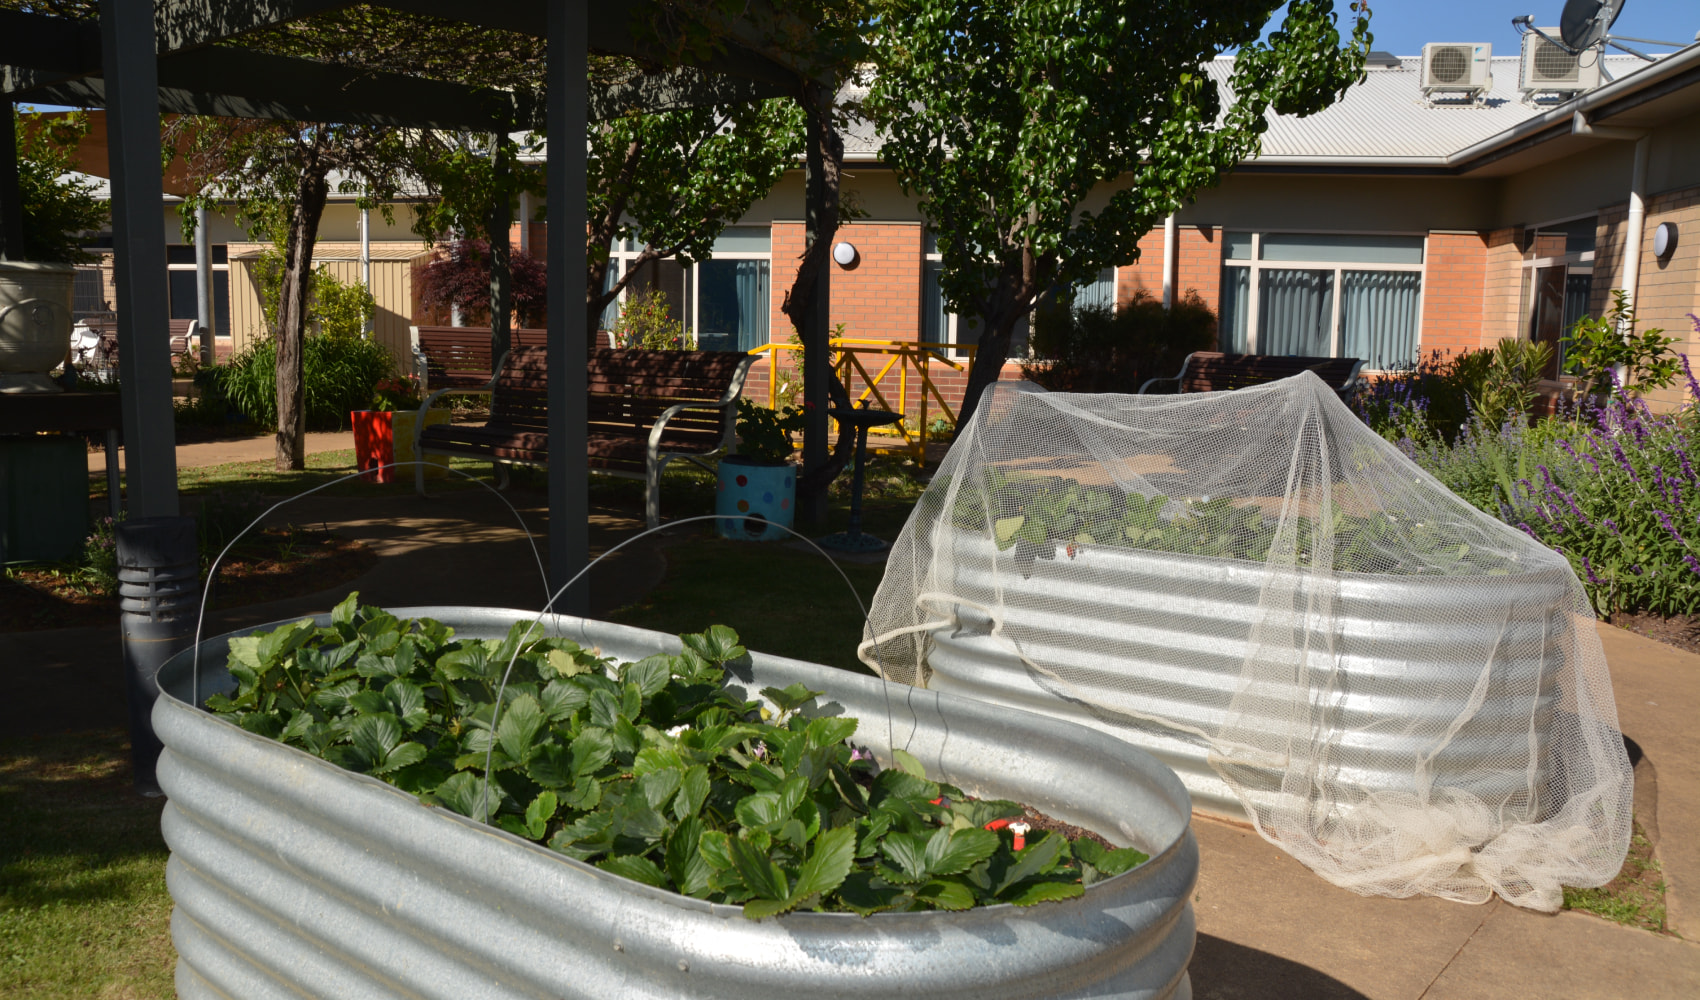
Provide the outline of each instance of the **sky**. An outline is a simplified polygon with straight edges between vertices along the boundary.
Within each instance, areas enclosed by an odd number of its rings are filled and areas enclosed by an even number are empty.
[[[1538,27],[1557,26],[1565,0],[1371,0],[1371,31],[1374,36],[1373,48],[1402,56],[1419,56],[1425,42],[1491,42],[1494,55],[1518,56],[1522,42],[1510,20],[1517,15],[1532,14]],[[1612,33],[1684,43],[1692,42],[1700,28],[1700,3],[1695,0],[1625,0]],[[1668,48],[1650,48],[1627,43],[1656,55],[1674,51]],[[1335,0],[1345,22],[1347,0]]]

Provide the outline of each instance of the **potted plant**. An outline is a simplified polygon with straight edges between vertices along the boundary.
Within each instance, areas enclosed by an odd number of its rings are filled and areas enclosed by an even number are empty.
[[[393,463],[414,461],[419,416],[417,412],[421,404],[420,383],[417,376],[405,374],[382,379],[376,385],[370,409],[351,412],[350,417],[355,437],[357,468],[370,471],[368,478],[376,482],[389,483],[411,477],[411,471],[386,467]],[[434,456],[426,459],[431,465],[424,470],[426,478],[438,479],[446,476],[448,457]],[[451,421],[453,411],[444,407],[427,410],[424,421],[427,426]]]
[[[723,516],[717,523],[721,536],[734,540],[761,541],[785,539],[794,520],[796,467],[788,460],[795,449],[790,435],[803,429],[806,416],[801,408],[787,405],[775,411],[741,398],[737,401],[737,453],[721,459],[718,470],[716,514]]]
[[[82,234],[103,227],[108,214],[105,201],[95,198],[93,182],[65,177],[74,170],[74,149],[87,128],[87,115],[21,117],[14,106],[3,112],[14,117],[23,246],[5,247],[0,263],[0,393],[42,393],[63,391],[47,374],[69,357],[73,312],[74,265],[95,259],[82,249]]]
[[[354,608],[352,598],[326,616],[206,641],[164,667],[153,722],[166,747],[160,762],[180,981],[232,996],[286,988],[304,995],[664,997],[881,997],[903,992],[959,998],[1187,996],[1198,855],[1184,789],[1147,754],[1081,727],[933,693],[906,692],[903,711],[887,712],[888,687],[840,670],[746,652],[726,628],[683,638],[566,616],[544,616],[486,608],[420,608],[387,612]],[[1055,832],[986,831],[976,810],[1004,810],[1013,799],[1061,822],[1103,832],[1115,847],[1075,843],[1077,868],[1148,856],[1125,873],[1070,887],[1054,867],[1064,843]],[[828,899],[871,889],[887,895],[834,913]],[[488,706],[513,660],[499,718]],[[496,776],[486,797],[481,779],[488,756]],[[224,718],[192,707],[207,696]]]

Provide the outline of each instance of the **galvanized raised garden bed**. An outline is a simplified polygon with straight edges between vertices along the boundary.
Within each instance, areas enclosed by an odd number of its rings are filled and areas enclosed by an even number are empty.
[[[1194,930],[1190,899],[1199,866],[1186,792],[1173,773],[1138,748],[1078,726],[953,696],[895,686],[827,667],[758,654],[731,672],[748,691],[798,682],[827,692],[823,709],[860,718],[858,738],[883,757],[893,745],[914,753],[931,772],[971,793],[1014,799],[1153,855],[1148,863],[1062,903],[909,914],[798,913],[756,922],[736,907],[710,904],[632,882],[442,809],[428,808],[394,787],[250,733],[191,706],[192,658],[184,652],[162,669],[153,725],[165,744],[158,776],[170,799],[164,815],[179,995],[188,998],[408,997],[760,998],[827,997],[1186,997]],[[671,635],[561,616],[545,622],[554,632],[626,660],[679,648]],[[396,609],[398,616],[437,618],[467,636],[500,638],[523,612],[447,607]],[[223,664],[227,636],[202,643],[199,695],[233,687]]]
[[[1012,550],[987,559],[988,546],[965,534],[952,557],[958,570],[952,591],[971,600],[996,592],[1002,600],[1007,629],[1028,637],[1021,650],[1033,663],[1066,666],[1068,683],[1031,669],[1005,640],[991,636],[989,619],[966,603],[956,606],[959,624],[930,632],[928,688],[1087,724],[1148,750],[1178,773],[1200,810],[1243,819],[1243,805],[1209,763],[1209,744],[1188,733],[1102,707],[1131,701],[1124,679],[1138,676],[1144,712],[1207,733],[1219,732],[1241,675],[1263,588],[1280,585],[1266,564],[1092,545],[1075,558],[1040,559],[1016,567]],[[1328,621],[1333,635],[1313,634],[1311,672],[1340,671],[1328,685],[1306,679],[1311,690],[1332,690],[1327,727],[1350,735],[1351,750],[1365,765],[1337,777],[1377,789],[1414,790],[1412,763],[1423,750],[1402,727],[1384,723],[1459,714],[1458,704],[1435,699],[1441,682],[1482,667],[1463,658],[1499,648],[1481,706],[1432,762],[1433,784],[1468,789],[1490,802],[1521,795],[1536,800],[1546,779],[1546,764],[1526,772],[1490,764],[1489,755],[1528,743],[1533,733],[1549,733],[1562,696],[1558,679],[1568,670],[1556,618],[1567,613],[1573,582],[1563,566],[1503,576],[1395,576],[1341,572]],[[1296,592],[1304,595],[1314,581],[1300,573]],[[1149,627],[1128,628],[1129,608]],[[1506,655],[1513,649],[1540,650],[1539,657]],[[1276,696],[1266,702],[1274,713],[1286,704]]]

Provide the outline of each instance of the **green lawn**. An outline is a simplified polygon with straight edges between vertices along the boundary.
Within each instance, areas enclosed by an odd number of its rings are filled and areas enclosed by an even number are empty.
[[[132,792],[127,739],[123,732],[101,732],[0,742],[0,996],[24,1000],[170,998],[175,955],[169,940],[170,899],[164,881],[166,849],[158,827],[163,799],[146,800]]]

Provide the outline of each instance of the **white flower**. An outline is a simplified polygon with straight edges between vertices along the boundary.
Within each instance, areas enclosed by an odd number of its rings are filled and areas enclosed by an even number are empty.
[[[691,728],[688,724],[680,724],[666,730],[666,734],[670,737],[676,739],[683,733]]]

